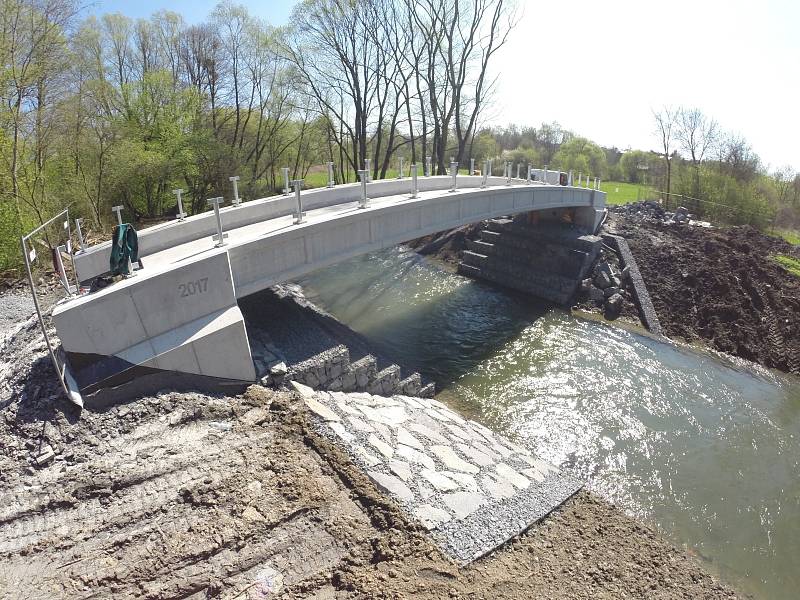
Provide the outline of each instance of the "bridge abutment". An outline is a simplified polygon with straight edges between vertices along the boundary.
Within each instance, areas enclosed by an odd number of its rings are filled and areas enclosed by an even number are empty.
[[[467,249],[459,266],[459,272],[464,275],[485,280],[565,306],[573,299],[581,281],[598,255],[602,242],[598,236],[585,234],[575,223],[575,212],[572,208],[547,211],[525,213],[512,218],[501,218],[489,220],[487,229],[481,231],[477,240],[467,240]]]

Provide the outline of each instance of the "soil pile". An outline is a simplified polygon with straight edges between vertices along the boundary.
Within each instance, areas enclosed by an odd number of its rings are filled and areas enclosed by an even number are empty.
[[[644,220],[631,221],[616,215],[607,227],[626,237],[644,278],[663,329],[668,336],[690,341],[701,340],[717,350],[787,372],[800,373],[800,279],[790,274],[771,259],[774,254],[800,255],[800,250],[784,241],[764,235],[748,226],[725,229],[714,229],[685,226],[664,226]]]

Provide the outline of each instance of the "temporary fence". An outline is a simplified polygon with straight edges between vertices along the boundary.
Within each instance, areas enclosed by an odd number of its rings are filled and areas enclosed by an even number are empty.
[[[29,285],[38,319],[49,354],[62,388],[68,399],[79,406],[84,406],[77,385],[68,368],[62,348],[55,345],[50,332],[54,330],[51,320],[52,310],[58,300],[74,295],[80,290],[73,263],[72,230],[70,224],[68,208],[25,235],[21,236],[21,247]]]
[[[698,198],[682,194],[670,193],[660,191],[656,193],[660,196],[663,205],[666,210],[674,211],[681,206],[685,207],[690,213],[700,217],[712,218],[716,222],[732,225],[741,225],[748,224],[758,228],[763,229],[773,225],[773,215],[760,210],[742,208]]]

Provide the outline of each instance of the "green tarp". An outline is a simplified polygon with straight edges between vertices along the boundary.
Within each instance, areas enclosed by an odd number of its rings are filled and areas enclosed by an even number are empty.
[[[112,275],[129,275],[131,268],[130,264],[138,262],[138,237],[134,228],[129,224],[122,224],[115,227],[112,234],[112,248],[110,258],[110,271]]]

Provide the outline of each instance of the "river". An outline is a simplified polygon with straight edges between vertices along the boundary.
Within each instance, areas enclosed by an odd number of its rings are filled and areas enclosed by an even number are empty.
[[[370,340],[386,356],[436,382],[439,399],[489,427],[519,438],[553,463],[573,469],[589,489],[618,504],[629,513],[656,526],[664,535],[700,558],[727,581],[758,598],[797,598],[800,580],[800,380],[747,363],[685,346],[658,341],[622,328],[580,318],[520,296],[451,273],[410,251],[394,249],[350,260],[300,280],[310,299]]]

